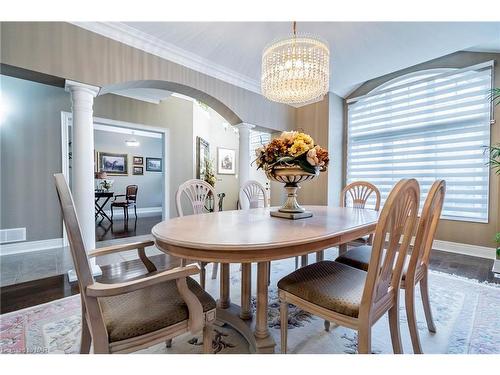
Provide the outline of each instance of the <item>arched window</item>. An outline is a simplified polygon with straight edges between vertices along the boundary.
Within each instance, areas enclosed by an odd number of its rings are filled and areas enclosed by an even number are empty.
[[[403,178],[417,178],[421,187],[421,207],[432,183],[437,179],[446,179],[447,191],[442,216],[448,219],[488,222],[489,170],[487,165],[488,159],[485,149],[490,143],[491,104],[488,97],[491,89],[492,65],[490,62],[462,69],[437,69],[421,71],[396,78],[382,85],[365,95],[348,101],[348,129],[347,182],[362,180],[373,182],[380,189],[383,202],[397,181]]]

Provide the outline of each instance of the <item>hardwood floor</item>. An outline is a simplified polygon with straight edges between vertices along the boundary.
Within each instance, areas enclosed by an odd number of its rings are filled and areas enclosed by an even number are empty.
[[[0,288],[0,313],[2,314],[48,302],[73,295],[79,293],[77,283],[69,283],[65,274],[8,286]],[[500,278],[495,278],[491,270],[493,260],[443,252],[435,250],[432,252],[430,266],[432,270],[453,274],[473,279],[500,284]],[[134,259],[115,264],[111,264],[102,266],[103,275],[95,279],[105,283],[115,282],[143,275],[148,271],[139,259]],[[160,271],[178,266],[180,263],[178,259],[161,254],[150,257]]]
[[[106,219],[96,222],[96,242],[122,238],[132,237],[141,235],[150,234],[153,226],[162,221],[162,215],[153,216],[139,217],[136,220],[132,212],[128,222],[122,219],[115,219],[112,224]]]

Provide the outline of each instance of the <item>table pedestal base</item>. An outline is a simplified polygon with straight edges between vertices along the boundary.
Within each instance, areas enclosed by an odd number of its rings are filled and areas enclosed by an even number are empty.
[[[255,336],[255,319],[242,320],[240,317],[240,307],[232,303],[231,303],[228,308],[223,309],[221,308],[217,308],[216,316],[218,321],[228,324],[242,335],[249,345],[249,349],[251,353],[266,354],[270,354],[274,353],[276,344],[271,335],[263,338],[259,338]]]

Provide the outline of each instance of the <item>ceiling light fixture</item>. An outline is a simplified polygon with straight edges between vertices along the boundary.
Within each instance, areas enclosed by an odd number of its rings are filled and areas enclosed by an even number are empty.
[[[125,141],[125,144],[130,147],[138,147],[140,144],[140,142],[136,140],[133,136],[134,135],[134,131],[132,131],[132,138],[128,140]]]
[[[263,95],[270,100],[281,103],[290,104],[300,104],[319,100],[329,91],[329,49],[327,43],[319,38],[307,35],[296,35],[296,22],[293,22],[293,36],[281,39],[271,44],[264,50],[262,58],[261,91]]]

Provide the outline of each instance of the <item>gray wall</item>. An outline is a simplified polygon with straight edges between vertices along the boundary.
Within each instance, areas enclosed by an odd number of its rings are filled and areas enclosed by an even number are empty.
[[[154,157],[163,158],[163,142],[161,138],[156,138],[134,135],[133,138],[140,142],[140,146],[136,147],[130,147],[126,146],[125,141],[131,138],[131,135],[99,130],[94,130],[94,136],[95,150],[98,152],[106,152],[124,154],[128,154],[128,176],[108,176],[108,179],[114,181],[113,185],[111,190],[116,194],[125,194],[126,185],[138,185],[137,207],[142,208],[161,207],[163,198],[163,173],[146,171],[146,157]],[[133,156],[142,156],[144,160],[144,175],[133,175]],[[110,202],[104,208],[109,209]]]
[[[27,241],[34,241],[62,237],[62,220],[58,206],[57,196],[54,187],[53,174],[61,171],[61,111],[70,111],[71,107],[69,95],[64,89],[0,75],[2,101],[6,103],[6,117],[0,128],[1,145],[0,149],[1,175],[1,229],[26,227]]]

